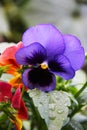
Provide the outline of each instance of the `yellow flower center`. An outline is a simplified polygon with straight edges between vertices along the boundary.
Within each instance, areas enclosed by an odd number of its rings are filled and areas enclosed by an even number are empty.
[[[48,68],[48,64],[45,62],[41,64],[41,68],[43,69],[47,69]]]

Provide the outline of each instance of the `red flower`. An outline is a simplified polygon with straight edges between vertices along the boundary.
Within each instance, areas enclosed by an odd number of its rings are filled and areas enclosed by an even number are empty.
[[[11,99],[12,98],[12,94],[11,89],[12,88],[11,85],[5,82],[0,82],[0,102],[6,101],[5,102]]]
[[[11,121],[15,124],[16,128],[16,130],[21,130],[22,126],[22,120],[24,120],[28,118],[28,112],[24,102],[22,99],[21,90],[20,85],[16,90],[15,92],[12,96],[12,86],[9,84],[5,82],[0,82],[0,102],[7,102],[9,100],[11,104],[11,107],[15,109],[16,109],[17,113],[13,114],[13,115],[15,118],[15,120],[11,119]]]

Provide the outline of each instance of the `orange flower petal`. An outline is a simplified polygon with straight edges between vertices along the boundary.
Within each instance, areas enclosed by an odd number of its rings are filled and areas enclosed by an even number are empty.
[[[11,46],[5,49],[3,53],[1,54],[0,59],[0,63],[2,61],[3,64],[3,61],[7,61],[9,59],[14,59],[15,61],[15,54],[17,51],[18,50],[23,47],[22,41],[21,43],[20,41],[19,43],[13,46]]]
[[[22,121],[18,116],[17,114],[14,114],[15,120],[12,120],[11,118],[11,122],[15,125],[16,129],[17,130],[22,130]]]
[[[9,82],[12,86],[12,87],[17,88],[18,88],[19,85],[24,85],[22,83],[21,74],[15,73],[15,77],[11,78]]]
[[[17,43],[19,44],[6,48],[5,50],[0,56],[0,66],[10,65],[12,65],[8,68],[7,73],[14,74],[14,72],[16,72],[18,68],[19,70],[20,66],[20,65],[17,64],[15,57],[15,53],[16,53],[18,49],[22,48],[23,46],[22,42]]]

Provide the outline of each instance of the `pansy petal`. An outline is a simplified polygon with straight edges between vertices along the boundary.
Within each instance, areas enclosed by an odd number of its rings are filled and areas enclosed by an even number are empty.
[[[53,73],[54,73],[67,80],[73,78],[75,73],[68,59],[63,55],[58,55],[60,56],[56,57],[57,58],[52,61],[49,61],[49,67]]]
[[[35,68],[34,72],[32,69],[29,69],[25,70],[22,76],[23,81],[26,87],[29,87],[27,88],[32,89],[37,88],[43,91],[47,91],[45,92],[50,91],[51,91],[55,89],[56,85],[56,79],[54,75],[50,72],[46,71],[48,72],[43,72],[43,70],[40,72],[38,67],[37,71]],[[42,73],[44,74],[41,74]]]
[[[22,48],[17,52],[15,56],[18,63],[21,64],[25,65],[34,64],[43,63],[41,62],[45,61],[46,57],[46,49],[40,44],[36,42],[34,43],[33,43],[27,46]]]
[[[84,63],[85,59],[85,55],[83,47],[82,47],[80,42],[79,39],[74,36],[70,35],[64,35],[65,47],[66,48],[64,54],[69,60],[71,64],[73,69],[76,70],[80,69]]]
[[[27,69],[23,72],[22,77],[22,78],[24,85],[30,89],[34,89],[34,87],[32,83],[30,83],[29,78],[29,73],[31,70],[32,69]]]
[[[51,55],[61,54],[64,52],[64,48],[65,49],[62,35],[59,30],[56,30],[58,29],[54,26],[50,24],[40,24],[34,27],[30,27],[28,30],[27,29],[23,35],[22,41],[25,47],[26,46],[27,46],[34,42],[38,42],[43,45],[46,49],[49,57],[51,56],[49,55],[53,56]]]
[[[52,74],[52,81],[49,85],[43,86],[39,85],[37,86],[41,91],[48,92],[54,90],[56,86],[56,80],[55,75]]]
[[[83,65],[85,61],[84,49],[82,47],[80,50],[74,51],[67,55],[67,59],[68,58],[70,62],[72,67],[75,71],[81,68]]]

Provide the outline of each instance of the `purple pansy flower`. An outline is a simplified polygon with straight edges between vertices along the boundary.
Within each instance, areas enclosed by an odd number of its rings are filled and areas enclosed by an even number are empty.
[[[55,75],[57,75],[65,79],[66,80],[73,78],[75,74],[75,71],[81,68],[84,63],[85,59],[85,56],[83,47],[82,47],[80,42],[75,36],[71,35],[64,35],[54,26],[50,24],[41,24],[34,27],[32,27],[24,32],[22,41],[24,46],[23,48],[19,49],[15,56],[17,61],[20,65],[26,65],[29,67],[25,70],[24,71],[22,77],[22,79],[25,85],[26,86],[31,89],[38,88],[43,91],[51,91],[55,89],[56,84],[56,80]]]

